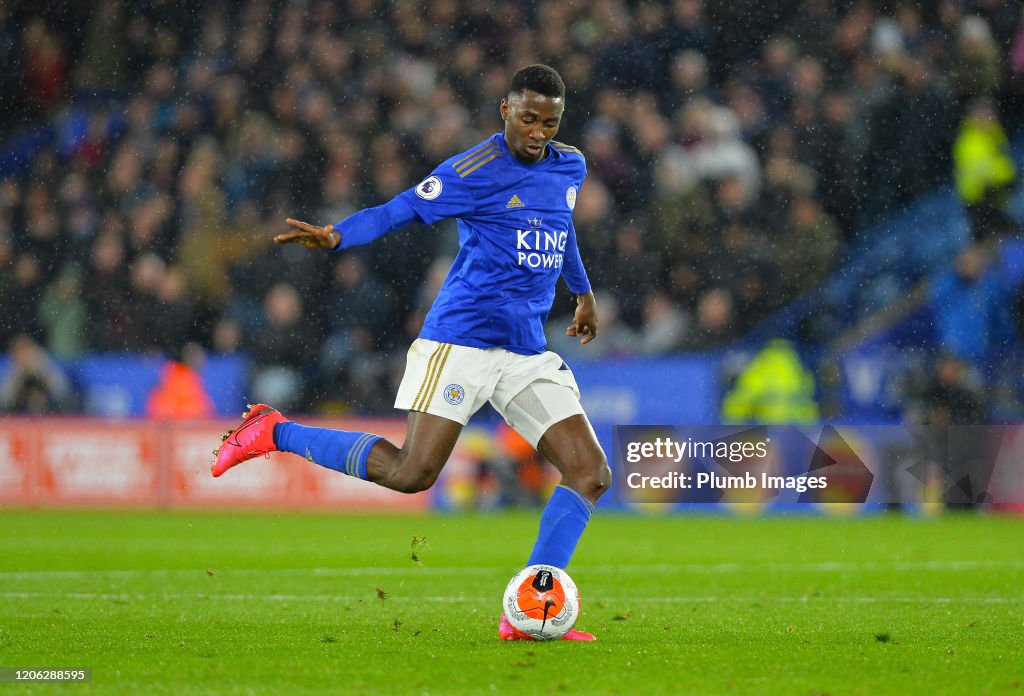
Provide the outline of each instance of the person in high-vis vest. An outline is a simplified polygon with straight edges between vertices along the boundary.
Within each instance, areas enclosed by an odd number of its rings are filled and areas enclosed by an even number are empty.
[[[971,104],[953,146],[954,174],[958,194],[965,207],[971,227],[972,238],[976,241],[984,241],[1003,233],[1016,224],[1006,212],[1009,196],[1017,179],[1017,172],[1011,156],[1009,142],[992,104],[986,100],[978,100]]]
[[[724,421],[738,423],[808,424],[819,422],[819,408],[814,398],[815,382],[813,375],[802,363],[793,345],[788,340],[776,339],[768,343],[740,373],[733,389],[726,394],[723,400],[722,413]]]

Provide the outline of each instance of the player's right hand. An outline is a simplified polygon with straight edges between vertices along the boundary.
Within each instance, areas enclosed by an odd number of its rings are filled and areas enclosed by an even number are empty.
[[[285,222],[291,226],[292,230],[275,236],[273,241],[277,244],[297,243],[308,248],[335,250],[341,243],[341,233],[330,225],[321,227],[289,218]]]

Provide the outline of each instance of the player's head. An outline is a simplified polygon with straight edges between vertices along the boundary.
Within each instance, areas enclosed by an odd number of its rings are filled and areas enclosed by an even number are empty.
[[[564,100],[565,94],[565,85],[559,73],[551,67],[540,64],[533,64],[522,68],[515,73],[511,80],[507,97],[517,94],[521,95],[528,91],[532,91],[544,96]]]
[[[501,102],[501,116],[505,123],[504,136],[510,152],[519,159],[526,162],[538,162],[546,156],[546,145],[557,133],[564,109],[565,85],[558,73],[548,66],[537,64],[524,67],[513,75],[507,95]]]

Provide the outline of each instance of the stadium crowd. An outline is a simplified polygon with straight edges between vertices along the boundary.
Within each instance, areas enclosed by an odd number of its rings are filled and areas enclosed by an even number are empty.
[[[953,143],[970,106],[989,103],[1008,130],[1021,124],[1024,28],[1015,4],[994,0],[942,0],[936,3],[811,0],[800,2],[553,0],[532,4],[507,1],[251,0],[209,4],[194,0],[104,1],[0,5],[0,126],[5,152],[52,123],[56,136],[0,170],[0,345],[26,334],[60,360],[96,351],[180,352],[185,342],[252,357],[254,394],[287,409],[338,401],[370,412],[387,410],[408,347],[457,247],[453,225],[408,228],[352,253],[332,257],[269,243],[288,215],[326,225],[411,187],[436,164],[499,129],[498,103],[511,73],[524,64],[543,61],[561,70],[569,89],[560,139],[584,150],[590,173],[574,215],[581,251],[598,293],[602,335],[586,354],[650,354],[713,349],[740,337],[768,313],[822,282],[858,242],[858,232],[953,178]],[[568,354],[580,349],[561,337],[573,302],[564,293],[552,313],[551,347]]]

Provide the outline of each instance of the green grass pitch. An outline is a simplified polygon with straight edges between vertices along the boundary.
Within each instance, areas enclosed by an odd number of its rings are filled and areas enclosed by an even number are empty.
[[[0,667],[90,667],[92,683],[2,685],[9,693],[212,694],[415,693],[745,694],[1024,693],[1024,519],[953,515],[924,519],[882,516],[853,519],[595,515],[570,569],[584,596],[580,627],[597,633],[597,643],[500,643],[495,634],[501,591],[529,552],[540,514],[378,516],[247,513],[8,511],[0,511]]]

